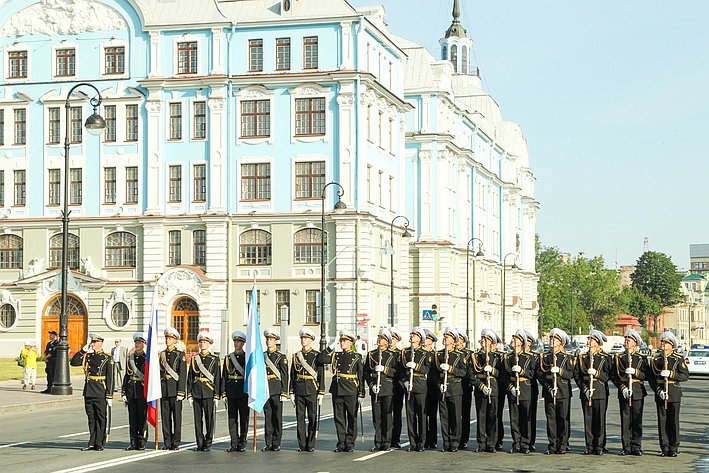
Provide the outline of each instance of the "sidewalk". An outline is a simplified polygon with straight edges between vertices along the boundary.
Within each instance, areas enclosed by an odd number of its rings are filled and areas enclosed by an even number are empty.
[[[46,389],[46,379],[42,380],[38,379],[35,390],[22,390],[22,382],[18,380],[0,381],[0,417],[10,414],[21,412],[31,412],[36,410],[61,406],[81,405],[83,401],[82,394],[84,379],[82,375],[71,377],[71,387],[74,389],[72,395],[66,396],[43,394],[40,392]]]

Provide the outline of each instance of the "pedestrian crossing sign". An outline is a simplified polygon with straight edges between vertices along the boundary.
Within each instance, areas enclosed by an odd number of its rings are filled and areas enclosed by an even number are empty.
[[[427,321],[431,321],[435,320],[434,316],[433,311],[432,309],[423,309],[422,312],[422,320]]]

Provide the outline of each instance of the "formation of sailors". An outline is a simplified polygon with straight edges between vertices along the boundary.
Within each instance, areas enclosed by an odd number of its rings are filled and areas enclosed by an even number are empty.
[[[281,334],[272,327],[264,331],[267,349],[264,353],[270,395],[264,407],[265,445],[261,451],[281,450],[283,402],[291,401],[296,411],[298,452],[314,452],[320,426],[320,411],[326,391],[324,370],[331,369],[330,392],[337,435],[336,452],[353,452],[358,432],[363,432],[362,403],[369,394],[375,433],[372,451],[386,451],[401,447],[402,413],[405,407],[410,452],[438,449],[449,453],[468,448],[473,407],[475,411],[477,452],[495,453],[501,449],[504,437],[502,424],[504,404],[508,403],[512,453],[528,454],[536,449],[537,405],[540,392],[543,399],[548,444],[546,454],[566,454],[569,450],[571,409],[576,385],[584,422],[585,454],[602,455],[606,450],[606,414],[612,386],[616,387],[621,419],[622,455],[642,455],[643,412],[645,396],[652,395],[656,404],[661,455],[674,457],[679,453],[679,416],[682,392],[680,384],[690,377],[682,356],[676,353],[677,340],[670,331],[660,335],[661,350],[647,358],[638,352],[642,337],[631,328],[624,333],[625,352],[612,356],[602,351],[605,335],[593,329],[588,336],[588,352],[576,354],[563,350],[571,338],[558,327],[549,331],[550,350],[540,353],[532,352],[533,334],[518,329],[511,338],[509,351],[501,350],[502,340],[494,330],[481,330],[478,350],[468,350],[466,333],[449,326],[442,333],[442,350],[433,349],[438,340],[432,331],[416,327],[408,333],[409,346],[398,349],[402,334],[394,328],[380,328],[374,349],[363,355],[354,350],[355,334],[346,330],[321,353],[313,348],[315,333],[306,327],[299,331],[301,349],[289,358],[276,348]],[[249,418],[248,395],[244,392],[246,335],[239,330],[232,333],[233,349],[223,360],[209,350],[213,341],[208,332],[198,333],[199,352],[188,359],[176,346],[181,335],[171,326],[164,331],[166,347],[159,355],[162,393],[161,408],[163,449],[176,450],[181,442],[182,404],[187,399],[194,413],[196,451],[210,451],[213,441],[218,400],[225,401],[230,439],[229,452],[245,452]],[[113,388],[113,359],[102,350],[102,337],[93,334],[88,345],[74,355],[70,364],[83,366],[86,374],[84,393],[90,436],[86,449],[103,450],[107,435],[106,415],[112,404]],[[127,355],[126,371],[121,387],[122,400],[129,409],[130,444],[126,450],[145,450],[147,405],[143,394],[145,358],[145,335],[136,332],[133,349]]]

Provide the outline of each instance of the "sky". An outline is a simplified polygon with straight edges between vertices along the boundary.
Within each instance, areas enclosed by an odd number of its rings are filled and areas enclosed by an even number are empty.
[[[706,209],[709,202],[709,27],[709,1],[703,0],[596,0],[592,1],[532,0],[460,0],[463,24],[474,43],[475,56],[485,88],[500,105],[503,119],[521,124],[528,143],[531,166],[536,178],[535,194],[542,207],[537,215],[537,229],[543,244],[575,255],[582,252],[588,257],[602,256],[608,268],[634,264],[643,250],[646,236],[650,250],[666,253],[679,268],[689,268],[689,244],[709,242],[709,220]],[[390,31],[426,47],[440,58],[438,42],[451,22],[453,0],[349,0],[353,6],[384,4]]]

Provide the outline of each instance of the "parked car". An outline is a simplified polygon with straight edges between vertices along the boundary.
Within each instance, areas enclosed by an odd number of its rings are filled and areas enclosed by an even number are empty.
[[[615,343],[610,350],[610,354],[616,354],[623,353],[625,350],[622,344],[618,343]]]
[[[693,349],[688,352],[685,358],[685,362],[691,375],[702,374],[709,374],[709,348],[705,349]]]

